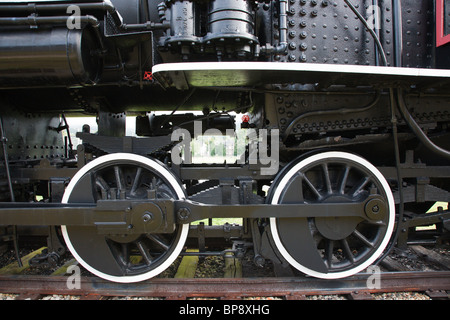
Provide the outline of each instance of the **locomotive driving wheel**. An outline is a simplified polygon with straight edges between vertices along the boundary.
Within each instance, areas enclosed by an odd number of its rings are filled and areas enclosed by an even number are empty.
[[[154,234],[138,234],[107,236],[98,233],[96,227],[61,226],[62,233],[69,249],[78,262],[90,272],[102,278],[112,281],[126,283],[136,282],[148,279],[157,275],[166,269],[177,258],[183,247],[188,234],[189,224],[177,225],[174,233]],[[131,154],[122,154],[118,153],[100,157],[90,162],[77,172],[66,189],[62,203],[94,203],[100,200],[129,199],[181,199],[185,197],[185,193],[179,182],[171,172],[162,164],[155,160]]]
[[[271,232],[276,245],[283,257],[296,269],[310,276],[327,279],[335,279],[350,276],[367,268],[380,256],[388,244],[392,234],[395,220],[395,204],[389,185],[383,176],[374,166],[364,159],[353,154],[342,152],[324,152],[306,158],[294,161],[280,172],[269,192],[268,201],[273,204],[292,203],[323,203],[328,213],[328,217],[270,218]],[[365,208],[367,219],[357,217],[339,216],[338,206],[333,206],[334,203],[346,203],[365,201],[372,196],[383,203],[368,202],[371,208]]]

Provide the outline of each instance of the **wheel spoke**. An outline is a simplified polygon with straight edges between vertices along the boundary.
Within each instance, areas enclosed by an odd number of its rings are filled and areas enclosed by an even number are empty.
[[[385,221],[379,220],[381,221],[369,220],[365,220],[364,223],[367,224],[375,226],[384,227],[387,225]]]
[[[147,238],[154,242],[155,243],[163,249],[166,250],[170,249],[169,248],[169,244],[166,244],[159,236],[151,234],[146,234]]]
[[[116,186],[120,194],[121,191],[126,189],[124,180],[122,171],[120,167],[116,165],[115,167],[114,165],[114,171],[116,183]]]
[[[355,229],[353,233],[353,235],[363,242],[366,246],[370,248],[374,248],[374,244],[361,233],[359,231]]]
[[[124,265],[129,265],[130,263],[130,245],[126,243],[122,243],[124,244],[121,244],[121,255]]]
[[[330,270],[332,266],[333,253],[334,245],[334,241],[328,239],[325,248],[325,256],[327,265]]]
[[[139,184],[142,172],[142,168],[140,167],[138,167],[136,171],[136,173],[134,178],[132,187],[130,191],[131,196],[136,194],[136,191],[139,186]]]
[[[350,170],[350,166],[348,165],[346,165],[342,176],[341,181],[339,185],[339,192],[340,194],[344,194],[345,193],[345,189]]]
[[[302,174],[302,178],[306,183],[313,193],[314,193],[318,200],[321,200],[323,197],[320,193],[312,183],[306,176],[305,174]]]
[[[136,244],[137,247],[142,256],[142,257],[147,265],[150,266],[153,260],[153,257],[151,256],[147,247],[144,243],[143,241],[137,241]]]
[[[328,194],[332,194],[333,193],[332,186],[331,184],[329,171],[327,163],[324,163],[322,166],[324,177],[325,182]]]
[[[341,243],[344,254],[352,264],[355,262],[355,258],[349,245],[347,240],[346,239],[342,239],[344,240],[341,240]]]
[[[360,180],[359,184],[352,188],[352,189],[350,192],[350,193],[352,197],[356,197],[363,189],[371,180],[371,178],[367,176],[366,176]]]
[[[106,181],[100,176],[97,176],[95,179],[95,183],[97,187],[98,187],[103,191],[107,192],[110,188]]]
[[[109,260],[102,257],[95,261],[102,261],[102,267],[104,269],[112,263],[113,258],[115,262],[120,269],[120,274],[125,275],[127,271],[126,271],[130,264],[129,255],[128,244],[118,244],[112,241],[104,241],[108,244],[111,255],[109,258]],[[98,251],[93,252],[93,256],[104,252],[96,250]]]

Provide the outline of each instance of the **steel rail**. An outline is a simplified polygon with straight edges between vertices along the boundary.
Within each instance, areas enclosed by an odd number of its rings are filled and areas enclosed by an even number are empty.
[[[405,292],[409,291],[418,292],[442,290],[450,290],[450,271],[434,271],[432,272],[387,272],[379,274],[379,287],[368,285],[375,274],[367,273],[361,273],[348,278],[335,280],[325,280],[307,277],[287,278],[214,278],[187,279],[159,278],[131,284],[118,284],[94,277],[80,277],[80,289],[70,289],[67,284],[71,282],[71,277],[51,276],[26,276],[22,275],[0,276],[0,292],[22,294],[53,294],[83,296],[129,296],[162,297],[172,299],[184,299],[188,297],[215,297],[224,299],[249,297],[278,296],[288,298],[313,295],[347,294],[356,293],[372,293]]]

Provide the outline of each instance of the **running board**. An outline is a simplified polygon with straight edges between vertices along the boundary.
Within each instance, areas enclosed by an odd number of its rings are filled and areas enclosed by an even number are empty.
[[[391,84],[418,85],[429,85],[442,84],[450,82],[450,70],[414,68],[380,67],[375,66],[315,64],[302,63],[254,62],[198,62],[194,63],[172,63],[155,65],[152,70],[153,75],[165,88],[174,87],[181,90],[185,90],[191,87],[252,87],[273,84],[312,84],[319,83],[325,86],[334,85],[343,85],[352,87],[363,86],[370,86],[380,84],[387,85]]]

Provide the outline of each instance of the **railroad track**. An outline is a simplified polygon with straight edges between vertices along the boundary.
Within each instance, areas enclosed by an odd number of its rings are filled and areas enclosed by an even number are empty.
[[[0,276],[0,291],[18,294],[28,298],[32,297],[37,298],[43,295],[70,295],[79,296],[85,299],[98,299],[114,296],[152,297],[168,299],[183,300],[189,298],[199,298],[241,299],[252,297],[277,297],[288,300],[294,299],[299,300],[311,295],[348,295],[356,299],[368,299],[368,294],[377,293],[413,291],[422,292],[427,292],[433,297],[447,298],[450,287],[450,271],[436,271],[434,272],[396,272],[380,273],[380,287],[368,287],[372,274],[361,274],[341,280],[320,280],[308,277],[284,278],[183,278],[179,279],[171,278],[160,278],[126,285],[114,283],[95,277],[80,277],[79,288],[73,288],[68,285],[69,278],[65,276],[36,276],[30,275]]]
[[[0,269],[0,293],[14,294],[16,299],[31,299],[38,300],[49,295],[68,295],[80,299],[109,299],[113,297],[140,297],[170,300],[180,300],[206,298],[222,300],[266,299],[303,300],[313,296],[321,296],[340,295],[346,299],[361,300],[372,300],[374,294],[400,292],[418,292],[426,294],[430,299],[449,299],[450,285],[450,266],[446,257],[440,257],[432,254],[429,250],[422,247],[415,247],[416,252],[420,252],[421,259],[443,266],[441,271],[405,271],[407,267],[389,258],[382,266],[383,270],[404,269],[400,271],[382,271],[378,268],[348,278],[336,280],[322,280],[305,276],[287,277],[242,277],[242,264],[231,256],[225,256],[222,277],[206,278],[194,278],[196,270],[204,258],[188,255],[178,262],[173,276],[169,278],[155,278],[147,281],[129,284],[117,284],[90,275],[86,276],[72,271],[80,269],[74,260],[70,261],[50,275],[29,275],[23,274],[28,269],[27,262],[36,253],[32,253],[24,257],[24,267],[15,269],[13,264]]]

